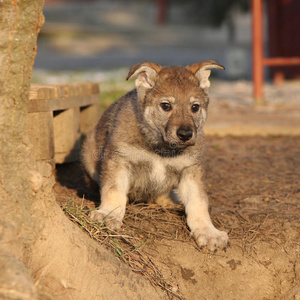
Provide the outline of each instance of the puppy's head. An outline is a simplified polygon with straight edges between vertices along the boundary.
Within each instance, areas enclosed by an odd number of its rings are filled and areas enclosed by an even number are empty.
[[[135,83],[138,95],[138,99],[145,123],[156,137],[156,142],[159,143],[163,142],[172,148],[182,149],[195,143],[200,133],[205,122],[208,103],[208,90],[210,85],[209,78],[211,69],[224,69],[224,67],[212,60],[208,60],[184,67],[163,67],[154,63],[146,62],[135,65],[130,70],[127,79],[137,76]]]

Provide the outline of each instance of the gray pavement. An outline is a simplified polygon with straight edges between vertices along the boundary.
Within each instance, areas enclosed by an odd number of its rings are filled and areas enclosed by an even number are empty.
[[[185,65],[208,59],[215,59],[225,66],[229,66],[225,72],[219,74],[220,78],[226,78],[233,77],[250,79],[251,67],[250,19],[248,15],[236,15],[236,37],[234,42],[228,40],[228,30],[225,25],[219,28],[213,28],[206,26],[193,24],[181,17],[180,10],[181,6],[170,10],[169,20],[166,26],[155,26],[155,1],[96,1],[85,3],[70,3],[51,5],[46,6],[44,10],[46,22],[42,29],[38,42],[38,52],[34,66],[39,69],[60,70],[106,69],[132,65],[144,61],[152,61],[165,65]]]

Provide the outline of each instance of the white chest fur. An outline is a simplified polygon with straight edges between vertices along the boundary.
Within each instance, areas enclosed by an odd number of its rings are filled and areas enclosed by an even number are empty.
[[[165,182],[166,178],[166,167],[162,161],[157,159],[151,162],[152,164],[151,168],[152,170],[150,174],[150,180],[154,182],[157,182],[157,184],[162,184],[160,183]]]
[[[184,168],[186,168],[195,164],[194,158],[188,155],[182,154],[178,156],[168,157],[162,157],[155,153],[130,145],[124,143],[119,146],[118,150],[118,154],[124,158],[127,162],[133,166],[131,171],[131,175],[137,183],[140,181],[139,187],[141,185],[146,186],[148,181],[157,185],[157,187],[164,185],[168,183],[173,183],[176,178],[170,178],[176,173],[178,177]]]

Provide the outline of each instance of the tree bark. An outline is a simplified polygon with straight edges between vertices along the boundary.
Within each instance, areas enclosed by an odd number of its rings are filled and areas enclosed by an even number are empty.
[[[36,44],[37,36],[44,19],[42,14],[43,0],[30,1],[5,0],[0,2],[0,12],[1,16],[0,27],[0,132],[0,200],[1,204],[0,217],[0,295],[9,299],[21,298],[26,299],[34,299],[36,294],[33,280],[27,267],[28,260],[27,253],[36,237],[37,230],[33,220],[30,215],[34,198],[31,183],[28,179],[30,173],[36,166],[30,150],[30,144],[26,131],[27,123],[27,107],[29,96],[30,82],[33,63],[36,52]]]
[[[36,42],[39,31],[44,21],[42,10],[44,0],[1,0],[0,6],[0,168],[0,299],[136,299],[141,298],[152,299],[163,298],[163,293],[153,287],[141,277],[131,272],[129,268],[121,263],[109,252],[91,239],[76,226],[68,220],[56,202],[52,189],[54,182],[51,166],[44,162],[36,162],[32,154],[32,147],[27,134],[27,109],[29,98],[30,82],[33,64],[36,53]]]

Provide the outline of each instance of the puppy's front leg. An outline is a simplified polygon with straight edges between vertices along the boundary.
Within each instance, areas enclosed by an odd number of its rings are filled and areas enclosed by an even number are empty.
[[[117,229],[121,228],[123,218],[125,214],[126,205],[127,201],[127,195],[129,187],[129,174],[125,167],[119,167],[118,170],[114,168],[108,172],[108,170],[102,174],[101,183],[101,188],[100,192],[101,196],[101,203],[99,209],[91,212],[89,215],[93,220],[100,222],[104,222],[108,224],[109,228],[113,229]]]
[[[185,210],[187,218],[187,223],[191,231],[191,233],[200,247],[207,245],[208,249],[212,251],[216,250],[218,248],[225,249],[228,243],[228,236],[226,232],[217,230],[212,223],[208,210],[208,198],[204,189],[204,186],[201,179],[202,173],[198,167],[194,166],[184,170],[178,187],[178,191],[180,199],[185,207]]]

